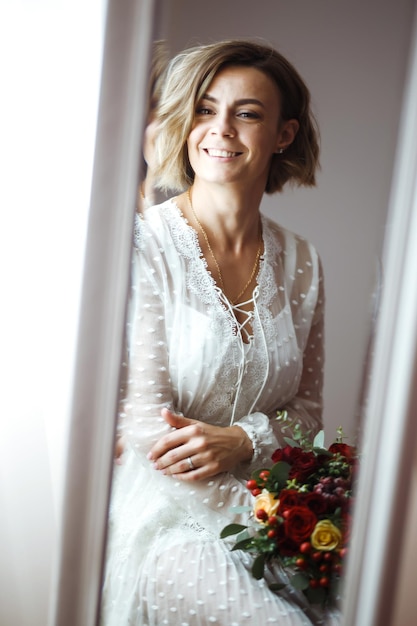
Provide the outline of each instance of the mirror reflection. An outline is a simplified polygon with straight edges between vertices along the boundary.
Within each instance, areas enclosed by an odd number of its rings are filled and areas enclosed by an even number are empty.
[[[252,504],[253,496],[245,485],[253,470],[270,464],[273,451],[285,444],[284,435],[296,437],[298,427],[312,436],[323,427],[324,295],[320,244],[305,230],[282,225],[275,207],[301,201],[314,208],[314,189],[318,167],[319,133],[307,83],[293,63],[264,43],[223,42],[195,47],[175,57],[155,85],[144,144],[145,171],[139,195],[132,282],[133,290],[119,427],[120,436],[112,496],[107,567],[103,598],[103,624],[179,624],[286,623],[291,624],[340,623],[338,608],[308,604],[302,591],[293,589],[281,568],[271,566],[259,582],[251,575],[252,558],[242,551],[230,552],[230,544],[219,538],[222,528],[233,521],[246,523],[248,512],[230,508]],[[154,182],[170,198],[155,207]],[[343,426],[354,436],[356,428],[354,409]],[[367,266],[368,281],[374,288],[374,259]],[[340,412],[327,421],[333,426],[342,422]],[[293,184],[306,188],[301,191],[282,192]],[[366,341],[359,342],[361,357],[366,354]],[[358,392],[350,398],[350,407],[357,406]],[[365,337],[369,327],[363,323],[359,339]],[[268,584],[285,585],[271,592]]]
[[[273,48],[241,39],[194,47],[172,58],[165,73],[154,120],[154,147],[150,130],[145,142],[145,159],[160,188],[180,192],[173,199],[144,209],[135,232],[133,299],[119,440],[123,450],[113,490],[113,509],[103,607],[106,623],[161,624],[173,619],[182,624],[216,623],[229,624],[251,619],[261,623],[275,622],[284,614],[291,624],[338,623],[337,612],[330,603],[324,611],[307,603],[303,592],[290,586],[285,572],[268,562],[260,582],[251,573],[252,555],[232,551],[219,536],[224,525],[246,519],[243,513],[233,513],[231,507],[252,506],[254,493],[246,484],[256,470],[267,468],[276,449],[285,447],[285,435],[296,440],[298,431],[314,437],[322,427],[324,291],[320,258],[313,244],[261,214],[260,205],[264,193],[279,193],[286,184],[314,186],[319,157],[318,130],[311,110],[309,89],[293,65]],[[302,505],[300,494],[297,522],[299,542],[280,520],[288,511],[279,505],[271,528],[270,547],[279,542],[287,555],[298,555],[300,542],[307,541],[319,520],[314,497]],[[269,585],[282,586],[278,594],[270,590]],[[298,490],[293,479],[290,495]]]

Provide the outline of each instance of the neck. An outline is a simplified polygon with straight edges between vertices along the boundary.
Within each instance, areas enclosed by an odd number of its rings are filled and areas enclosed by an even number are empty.
[[[212,186],[208,187],[196,183],[189,190],[188,195],[193,212],[203,226],[209,229],[216,241],[216,246],[225,249],[233,249],[239,252],[242,247],[255,240],[259,241],[260,223],[260,213],[259,209],[262,193],[253,192],[246,194],[238,193],[233,189],[216,188]]]
[[[253,288],[253,284],[256,279],[256,275],[262,250],[262,236],[258,213],[258,227],[255,232],[256,240],[248,241],[246,246],[241,245],[239,251],[236,245],[222,251],[219,247],[219,255],[215,254],[207,232],[196,213],[192,203],[191,190],[186,191],[187,203],[205,244],[205,253],[210,255],[217,275],[216,281],[225,296],[226,296],[233,306],[241,302],[246,306],[250,304],[250,299],[242,302],[241,298],[247,297],[249,290]],[[253,248],[256,241],[256,251],[254,263],[250,268],[249,278],[247,278],[248,274],[248,257],[252,256]],[[243,285],[237,294],[235,289],[236,277]],[[228,271],[225,275],[221,266]],[[245,282],[240,280],[243,275]]]

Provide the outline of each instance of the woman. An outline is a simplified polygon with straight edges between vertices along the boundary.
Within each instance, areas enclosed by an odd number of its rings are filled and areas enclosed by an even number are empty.
[[[230,507],[251,504],[252,498],[244,483],[255,468],[271,464],[271,454],[283,441],[283,423],[276,415],[285,409],[291,425],[297,423],[314,433],[321,428],[323,361],[323,286],[319,257],[311,244],[261,215],[259,208],[263,194],[280,191],[286,182],[314,186],[318,155],[317,133],[310,110],[309,93],[298,73],[280,54],[266,46],[245,41],[228,41],[186,50],[170,61],[158,110],[157,175],[161,189],[187,190],[158,206],[150,207],[140,219],[136,234],[134,293],[129,329],[129,360],[125,365],[127,380],[119,427],[125,442],[124,462],[116,468],[110,517],[110,533],[103,601],[103,625],[128,625],[287,624],[338,623],[337,614],[327,615],[307,605],[302,594],[286,587],[276,595],[250,574],[251,559],[243,552],[234,552],[218,537],[222,528],[233,521],[247,521]],[[286,581],[281,573],[269,571],[268,582]]]

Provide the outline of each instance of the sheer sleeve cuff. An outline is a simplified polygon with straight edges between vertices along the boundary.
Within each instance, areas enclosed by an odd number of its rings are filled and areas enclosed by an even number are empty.
[[[269,419],[265,414],[258,412],[246,416],[234,424],[235,425],[243,429],[251,441],[252,442],[253,454],[250,464],[254,464],[260,459],[264,460],[266,450],[270,450],[271,446],[273,447],[275,443],[275,437],[269,423]]]

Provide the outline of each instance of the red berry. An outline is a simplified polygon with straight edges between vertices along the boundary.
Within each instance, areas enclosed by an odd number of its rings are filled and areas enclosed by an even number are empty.
[[[256,497],[257,496],[261,494],[262,492],[263,491],[259,488],[255,488],[251,490],[252,495]]]
[[[275,529],[269,529],[267,533],[268,538],[272,539],[276,537],[277,535],[277,530]]]
[[[319,551],[317,551],[312,554],[312,559],[317,562],[321,561],[323,556],[323,554]]]
[[[315,589],[319,587],[320,585],[320,584],[319,580],[315,579],[311,579],[309,582],[309,584],[310,588]]]
[[[295,565],[300,569],[302,570],[306,569],[307,565],[307,561],[303,558],[299,558],[297,559],[296,560]]]
[[[253,479],[249,480],[248,480],[246,484],[247,489],[252,490],[258,487],[257,482],[257,481]]]
[[[332,570],[338,575],[341,575],[342,571],[342,567],[341,563],[337,563],[332,566]]]
[[[330,583],[329,577],[325,576],[319,579],[319,585],[324,588],[328,587]]]
[[[310,543],[311,542],[304,542],[300,545],[299,549],[302,554],[307,554],[311,551],[312,547]]]
[[[268,515],[264,509],[260,509],[256,510],[256,518],[262,521],[266,521],[268,517]]]
[[[333,560],[333,554],[330,552],[326,552],[323,554],[323,558],[324,560],[329,562]]]
[[[342,548],[341,550],[340,548],[339,554],[342,559],[346,557],[348,553],[348,549],[346,548]]]
[[[259,476],[263,481],[267,480],[270,474],[270,471],[268,470],[264,470],[260,472]]]
[[[278,517],[276,516],[270,516],[268,519],[268,524],[271,526],[277,526],[279,522]]]
[[[319,570],[321,573],[327,573],[329,569],[329,566],[325,564],[321,564],[323,565],[320,565]]]

